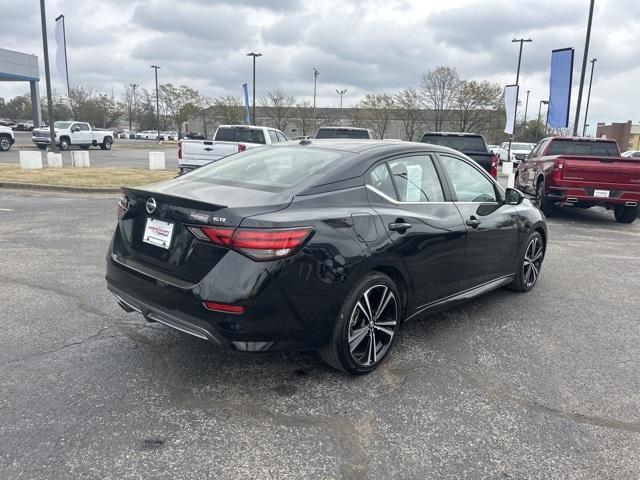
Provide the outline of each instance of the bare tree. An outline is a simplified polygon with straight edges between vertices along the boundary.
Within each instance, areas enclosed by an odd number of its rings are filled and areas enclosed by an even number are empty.
[[[375,132],[380,139],[384,139],[385,134],[389,127],[393,111],[395,106],[393,97],[388,94],[367,94],[364,99],[357,104],[352,116],[352,125],[362,127],[369,128]]]
[[[267,97],[263,97],[259,102],[261,106],[263,106],[267,117],[272,121],[274,127],[279,130],[284,131],[294,117],[295,113],[294,109],[292,108],[295,104],[295,98],[289,95],[284,91],[280,89],[276,89],[267,93]]]
[[[419,133],[425,128],[424,123],[424,113],[421,109],[420,94],[414,87],[407,87],[396,94],[394,98],[398,113],[403,124],[405,132],[405,139],[409,141],[414,141]]]
[[[490,120],[493,114],[499,107],[501,98],[502,90],[498,83],[487,81],[464,80],[459,83],[454,105],[459,119],[459,127],[460,131],[467,132],[483,129]]]
[[[125,89],[121,95],[121,99],[122,109],[124,110],[129,126],[129,130],[131,130],[133,121],[136,115],[135,92],[131,85],[126,85]]]
[[[446,66],[439,66],[423,75],[420,87],[421,100],[424,106],[433,111],[434,116],[433,121],[435,131],[442,131],[443,126],[451,109],[453,108],[460,82],[459,76],[455,68],[451,68]]]
[[[88,110],[91,109],[92,100],[94,96],[93,88],[74,85],[69,88],[68,98],[74,121],[77,120],[87,121]]]
[[[304,100],[298,103],[295,108],[296,110],[296,119],[301,131],[301,135],[305,136],[314,134],[313,129],[313,122],[314,116],[312,103],[308,100]]]
[[[160,99],[165,110],[165,116],[171,119],[176,125],[179,134],[181,133],[182,123],[188,120],[188,117],[196,112],[197,108],[196,104],[199,97],[198,91],[183,85],[178,88],[169,83],[159,85],[159,91]]]
[[[229,125],[244,123],[243,114],[243,103],[240,97],[229,95],[217,98],[214,101],[216,116],[221,119],[219,123]]]

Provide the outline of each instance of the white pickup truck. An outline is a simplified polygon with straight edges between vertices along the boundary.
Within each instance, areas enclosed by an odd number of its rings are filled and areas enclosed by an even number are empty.
[[[82,149],[87,149],[91,146],[98,146],[103,150],[110,150],[113,143],[113,132],[109,130],[94,129],[86,122],[60,121],[54,123],[55,137],[55,144],[62,150],[67,150],[72,146],[78,145]],[[50,141],[50,131],[47,126],[46,128],[33,129],[32,140],[40,149],[46,149]]]
[[[220,125],[214,134],[212,140],[183,140],[179,141],[178,160],[178,165],[181,174],[218,160],[229,155],[259,146],[288,141],[287,137],[280,131],[269,127],[242,125]]]
[[[11,147],[15,142],[14,134],[11,128],[7,126],[0,126],[0,152],[9,151]]]

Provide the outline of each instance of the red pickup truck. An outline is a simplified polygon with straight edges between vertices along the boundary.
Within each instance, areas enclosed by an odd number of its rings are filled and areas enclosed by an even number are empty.
[[[539,142],[525,161],[521,162],[516,172],[515,187],[535,196],[535,205],[547,215],[557,206],[573,205],[583,208],[599,205],[613,210],[617,221],[623,223],[631,223],[637,218],[640,201],[640,158],[622,157],[616,142],[612,140],[575,137],[549,137]]]

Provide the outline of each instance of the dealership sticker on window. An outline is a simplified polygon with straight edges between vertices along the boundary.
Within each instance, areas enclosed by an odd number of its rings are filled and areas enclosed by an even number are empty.
[[[406,201],[410,201],[416,202],[420,201],[421,196],[421,192],[420,187],[422,183],[422,167],[419,165],[406,165],[407,173],[407,180]]]

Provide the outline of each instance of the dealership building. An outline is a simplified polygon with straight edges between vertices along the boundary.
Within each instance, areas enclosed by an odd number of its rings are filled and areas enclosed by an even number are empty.
[[[0,48],[0,81],[9,82],[29,82],[30,86],[32,113],[32,118],[34,126],[39,126],[42,124],[40,104],[39,83],[39,68],[37,56]]]

